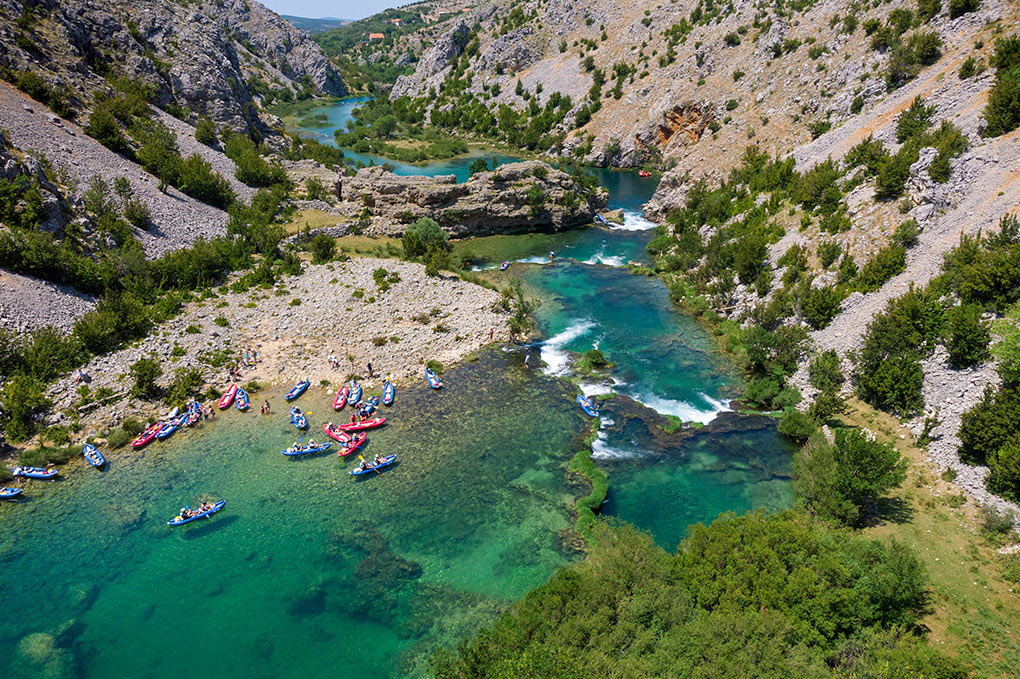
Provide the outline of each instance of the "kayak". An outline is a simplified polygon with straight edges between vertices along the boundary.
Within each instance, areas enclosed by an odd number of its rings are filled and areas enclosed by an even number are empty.
[[[192,426],[200,420],[201,416],[201,406],[197,401],[193,401],[188,405],[186,413],[187,417],[185,422],[188,426]]]
[[[149,443],[155,438],[157,433],[163,428],[164,424],[161,422],[157,422],[141,433],[131,444],[133,448],[139,448],[143,447]]]
[[[238,388],[235,401],[235,405],[238,410],[244,412],[250,405],[250,401],[247,392],[242,388]]]
[[[177,422],[168,422],[160,428],[155,434],[155,438],[159,440],[164,440],[173,434],[180,426]]]
[[[39,479],[46,479],[51,478],[57,475],[57,470],[52,468],[47,469],[36,467],[16,466],[10,469],[13,476],[26,478]]]
[[[594,217],[594,221],[597,223],[604,225],[608,225],[608,221],[601,215],[597,213],[596,213]]]
[[[100,453],[95,445],[86,442],[83,446],[83,455],[88,463],[92,466],[98,468],[103,466],[106,462],[104,456]]]
[[[427,368],[425,372],[427,381],[430,387],[434,389],[439,389],[442,387],[442,383],[436,373],[430,369]]]
[[[238,390],[237,384],[232,384],[229,388],[226,393],[224,393],[219,402],[218,406],[221,410],[229,407],[233,402]]]
[[[361,398],[363,391],[362,386],[356,382],[352,380],[350,384],[349,401],[351,404],[355,404],[359,402]]]
[[[505,260],[500,264],[499,269],[500,271],[504,271],[509,267],[510,263],[510,262]]]
[[[359,431],[374,428],[380,426],[385,423],[385,417],[376,417],[375,419],[338,425],[338,428],[346,432]]]
[[[345,457],[356,451],[356,450],[362,446],[367,439],[367,434],[363,432],[354,436],[351,440],[341,447],[341,449],[337,454],[341,457]]]
[[[179,515],[167,522],[168,525],[173,526],[186,524],[199,519],[206,518],[222,509],[225,504],[225,500],[220,500],[212,505],[209,510],[192,515],[185,519],[182,519]]]
[[[350,474],[354,476],[359,476],[375,472],[391,465],[396,461],[396,454],[380,458],[379,463],[375,465],[372,465],[368,463],[364,466],[359,466],[349,471]]]
[[[382,403],[387,406],[392,405],[395,397],[395,387],[388,379],[385,383],[383,388]]]
[[[340,443],[344,443],[349,441],[352,439],[352,435],[334,426],[331,427],[329,423],[324,423],[323,430],[326,434],[326,435]]]
[[[363,416],[371,414],[378,406],[379,402],[379,398],[377,396],[373,396],[365,401],[357,404],[356,409]]]
[[[338,390],[333,402],[333,409],[336,411],[342,410],[348,401],[349,389],[348,385],[344,385],[341,389]]]
[[[299,450],[295,450],[291,448],[281,451],[282,454],[288,456],[295,456],[315,454],[323,452],[333,446],[331,441],[313,446],[305,447]]]
[[[302,382],[298,383],[289,391],[285,397],[287,401],[293,400],[300,396],[309,387],[310,382],[307,378]]]
[[[641,177],[650,177],[652,173],[650,171],[644,170],[639,170],[638,175]]]
[[[291,407],[291,421],[297,428],[302,429],[307,428],[307,422],[303,413],[296,407]]]
[[[24,491],[20,488],[2,487],[0,490],[0,499],[12,499],[19,495]]]
[[[598,409],[591,401],[581,394],[578,394],[576,398],[577,402],[585,413],[593,417],[598,417]]]

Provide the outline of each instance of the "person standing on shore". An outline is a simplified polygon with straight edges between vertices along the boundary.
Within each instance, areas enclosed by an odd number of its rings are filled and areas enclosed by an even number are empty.
[[[371,361],[370,361],[368,362],[367,363],[367,369],[369,378],[373,378],[373,370]]]
[[[490,341],[492,341],[494,336],[494,328],[490,328],[489,337]]]
[[[530,351],[525,353],[527,354],[526,355],[524,360],[524,364],[526,368],[530,368]]]

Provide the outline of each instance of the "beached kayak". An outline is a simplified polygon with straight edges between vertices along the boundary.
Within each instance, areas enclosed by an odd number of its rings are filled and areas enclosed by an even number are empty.
[[[349,386],[344,384],[337,392],[333,402],[333,409],[336,411],[342,410],[345,406],[348,400],[349,392]]]
[[[367,439],[367,433],[362,432],[355,435],[347,442],[343,444],[337,454],[341,457],[346,457],[361,447]]]
[[[164,422],[157,422],[151,426],[140,434],[131,444],[133,448],[139,448],[143,447],[155,439],[156,435],[164,426]]]
[[[395,387],[388,379],[383,386],[382,403],[387,406],[392,405],[395,397]]]
[[[301,410],[296,407],[292,407],[290,413],[291,417],[291,421],[297,428],[302,429],[307,428],[307,422],[305,417]]]
[[[601,215],[597,213],[594,216],[594,221],[597,223],[608,226],[608,221]]]
[[[86,442],[83,446],[83,456],[90,465],[97,468],[102,467],[106,462],[104,456],[100,453],[95,445]]]
[[[396,460],[396,454],[380,458],[379,463],[374,465],[373,464],[366,462],[363,467],[362,464],[348,472],[354,476],[361,476],[367,474],[372,474],[393,464]]]
[[[293,400],[300,396],[308,388],[310,381],[306,378],[304,381],[297,384],[289,391],[285,397],[287,401]]]
[[[0,490],[0,499],[12,499],[16,497],[22,493],[23,489],[19,488],[3,487]]]
[[[598,417],[598,409],[591,401],[579,393],[576,398],[577,402],[585,413],[593,417]]]
[[[326,434],[326,435],[340,443],[346,443],[352,439],[352,435],[334,425],[332,426],[328,423],[324,423],[323,430]]]
[[[378,407],[379,399],[377,396],[373,396],[366,400],[366,401],[356,404],[356,410],[363,416],[369,415]]]
[[[57,476],[57,470],[53,468],[47,469],[36,467],[16,466],[10,469],[14,477],[19,477],[35,479],[48,479]]]
[[[250,400],[246,391],[242,388],[238,388],[235,400],[235,405],[238,410],[244,412],[250,405]]]
[[[426,368],[426,378],[428,383],[431,388],[435,389],[439,389],[443,386],[438,376],[435,372],[430,369]]]
[[[346,432],[359,431],[374,428],[380,426],[385,423],[385,417],[377,417],[371,420],[367,420],[360,422],[354,422],[338,425],[338,428]]]
[[[237,384],[232,384],[220,399],[218,406],[221,410],[229,407],[233,402],[238,390]]]
[[[510,263],[510,262],[505,260],[500,264],[499,269],[500,271],[504,271],[509,267]]]
[[[225,506],[225,501],[221,500],[212,505],[209,509],[204,512],[193,514],[187,518],[182,519],[179,515],[168,521],[167,524],[171,526],[176,526],[186,524],[199,519],[205,518],[217,512]]]
[[[351,404],[355,404],[359,402],[361,398],[363,391],[362,386],[356,382],[352,380],[350,383],[349,401]]]
[[[154,437],[159,440],[164,440],[173,434],[180,426],[178,422],[174,421],[172,422],[168,422],[157,431]]]
[[[283,455],[290,456],[297,456],[315,454],[326,451],[332,446],[332,441],[305,447],[298,450],[291,448],[281,451]]]
[[[192,426],[201,420],[201,405],[196,401],[192,401],[187,408],[185,424],[188,426]]]

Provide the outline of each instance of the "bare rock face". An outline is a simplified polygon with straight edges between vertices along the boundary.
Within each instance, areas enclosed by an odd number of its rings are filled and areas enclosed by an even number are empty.
[[[248,0],[211,0],[182,4],[167,0],[137,0],[128,4],[107,0],[40,0],[30,3],[19,0],[0,0],[0,64],[16,71],[28,69],[37,72],[50,87],[65,92],[74,108],[88,107],[96,90],[105,88],[104,73],[138,78],[155,89],[158,105],[165,108],[171,105],[209,116],[218,124],[247,132],[271,133],[270,121],[261,119],[253,104],[260,91],[306,91],[337,96],[346,92],[338,72],[307,35],[258,3]]]
[[[604,209],[608,202],[608,193],[603,189],[587,189],[577,184],[570,176],[539,161],[530,161],[504,165],[493,171],[475,173],[467,182],[458,184],[453,175],[435,177],[397,176],[379,167],[366,168],[344,182],[343,191],[347,212],[352,215],[366,209],[375,217],[368,231],[379,235],[400,236],[412,222],[422,217],[431,217],[453,237],[479,236],[544,230],[555,231],[590,223],[597,211]]]
[[[467,23],[461,18],[452,29],[423,54],[411,76],[399,76],[390,93],[391,101],[405,95],[420,96],[431,85],[441,81],[437,77],[449,67],[451,62],[464,51],[470,30]]]

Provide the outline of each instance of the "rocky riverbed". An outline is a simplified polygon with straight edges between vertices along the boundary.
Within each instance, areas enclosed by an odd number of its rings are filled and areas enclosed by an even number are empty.
[[[315,391],[325,381],[335,389],[351,375],[358,375],[367,389],[379,388],[384,374],[397,382],[423,378],[424,363],[432,358],[447,365],[461,360],[490,341],[490,329],[495,340],[507,339],[506,315],[493,310],[500,294],[449,275],[429,279],[420,264],[364,258],[321,265],[307,265],[304,274],[283,280],[273,288],[224,294],[189,304],[186,311],[133,346],[94,359],[84,368],[91,393],[105,387],[118,394],[127,392],[131,385],[129,366],[144,356],[159,360],[164,373],[159,383],[168,384],[177,368],[196,366],[202,369],[207,384],[225,388],[230,382],[228,371],[248,349],[258,351],[257,367],[242,367],[239,383],[290,384],[309,377]],[[81,416],[86,427],[80,436],[101,435],[129,414],[162,414],[165,404],[144,402],[125,396]],[[54,405],[51,421],[63,421],[81,400],[73,374],[54,384],[49,393]],[[373,277],[374,271],[385,268],[388,289],[382,290]],[[338,369],[330,366],[327,358],[332,354],[342,363]],[[374,377],[369,379],[366,363],[372,362]]]

